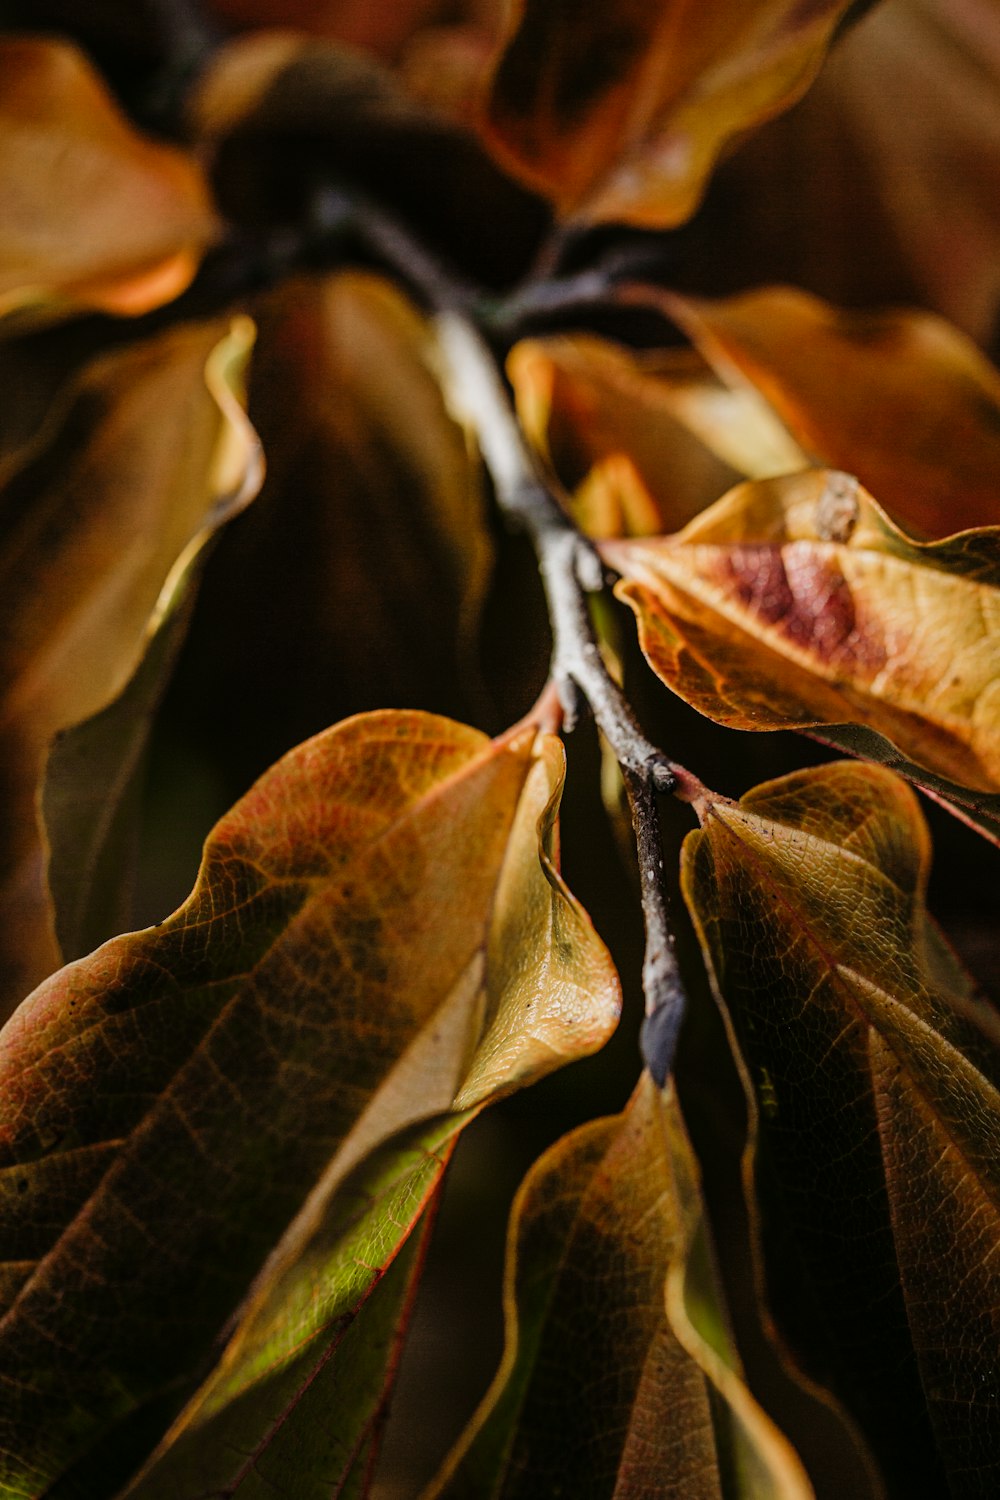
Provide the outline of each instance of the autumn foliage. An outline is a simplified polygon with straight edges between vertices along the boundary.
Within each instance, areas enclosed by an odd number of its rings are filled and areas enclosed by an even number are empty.
[[[746,0],[579,0],[76,4],[6,6],[0,40],[0,1080],[0,1495],[6,1499],[597,1500],[986,1500],[1000,1492],[1000,1018],[989,995],[1000,839],[1000,375],[989,358],[1000,298],[1000,28],[990,0]],[[478,1237],[498,1242],[509,1209],[504,1272],[447,1354],[466,1390],[455,1403],[405,1341],[415,1314],[452,1326],[446,1285]],[[511,1203],[483,1127],[505,1119],[523,1180]]]

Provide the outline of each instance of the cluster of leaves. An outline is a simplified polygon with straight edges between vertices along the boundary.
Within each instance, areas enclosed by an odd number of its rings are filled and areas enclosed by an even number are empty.
[[[785,286],[712,296],[617,279],[607,266],[560,279],[554,249],[639,227],[657,252],[698,209],[721,154],[802,96],[853,11],[847,0],[501,5],[225,3],[132,10],[110,3],[44,5],[0,38],[1,595],[0,882],[0,1495],[113,1500],[390,1495],[376,1461],[444,1173],[462,1132],[489,1104],[604,1046],[618,1022],[622,990],[612,957],[560,874],[563,707],[573,711],[555,647],[554,690],[495,739],[435,709],[489,704],[476,647],[495,560],[505,461],[447,351],[442,318],[458,315],[503,346],[511,405],[541,484],[614,575],[655,676],[707,719],[735,731],[802,729],[847,756],[765,782],[735,802],[677,773],[701,826],[684,840],[679,883],[726,1026],[715,1060],[735,1059],[748,1111],[743,1173],[757,1283],[750,1297],[796,1399],[766,1412],[734,1336],[684,1105],[686,1081],[644,1070],[626,1107],[558,1139],[530,1170],[513,1207],[505,1284],[506,1350],[492,1388],[425,1495],[807,1500],[851,1472],[859,1496],[992,1496],[1000,1483],[1000,1024],[927,913],[930,840],[914,787],[1000,845],[1000,378],[971,337],[930,312],[849,312]],[[283,754],[214,826],[188,900],[156,927],[126,932],[143,758],[207,565],[221,532],[214,656]],[[797,1455],[820,1408],[849,1467],[826,1474]],[[610,684],[626,651],[619,619],[603,596],[592,607]],[[891,0],[871,21],[919,33],[927,0]],[[596,336],[587,298],[620,330],[640,322],[643,348]],[[982,334],[993,285],[950,308]],[[270,661],[286,682],[262,705],[249,686]],[[556,225],[532,275],[509,290],[552,215]],[[260,611],[280,558],[290,600]],[[964,246],[992,244],[991,205]],[[608,760],[612,818],[622,811],[614,756]],[[462,268],[444,273],[413,229]]]

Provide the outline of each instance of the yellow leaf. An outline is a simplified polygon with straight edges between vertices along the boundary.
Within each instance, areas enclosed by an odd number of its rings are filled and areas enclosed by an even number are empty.
[[[502,1495],[508,1500],[558,1494],[614,1495],[620,1500],[722,1500],[808,1500],[813,1492],[794,1453],[749,1395],[734,1365],[712,1350],[691,1323],[684,1289],[693,1243],[702,1231],[698,1174],[675,1100],[645,1074],[623,1114],[589,1123],[562,1139],[538,1161],[521,1187],[512,1214],[505,1281],[506,1345],[503,1363],[478,1413],[424,1500]]]
[[[658,676],[701,712],[731,727],[755,730],[855,723],[882,734],[909,759],[969,788],[993,792],[1000,789],[1000,586],[996,531],[969,532],[935,543],[917,543],[899,531],[851,476],[820,470],[739,486],[675,537],[603,543],[603,555],[624,577],[617,590],[638,615],[641,646]]]
[[[11,521],[0,550],[0,617],[4,626],[0,661],[0,774],[5,792],[0,845],[0,1014],[5,1015],[38,981],[59,965],[45,875],[46,847],[37,800],[52,737],[96,714],[123,692],[161,624],[174,612],[188,585],[197,555],[220,524],[253,497],[260,480],[260,454],[237,395],[254,331],[248,319],[185,327],[124,351],[106,354],[85,367],[61,399],[58,422],[13,462],[0,498]]]
[[[809,461],[753,388],[727,386],[695,351],[679,348],[639,355],[590,336],[563,336],[519,342],[508,357],[508,370],[523,428],[564,490],[580,526],[593,537],[638,536],[677,530],[743,475],[764,476],[804,467]]]
[[[195,161],[177,149],[145,140],[133,129],[82,54],[64,42],[8,37],[0,41],[0,185],[4,206],[0,237],[0,314],[41,304],[56,310],[66,302],[133,316],[176,297],[192,279],[202,253],[218,231],[204,176]]]

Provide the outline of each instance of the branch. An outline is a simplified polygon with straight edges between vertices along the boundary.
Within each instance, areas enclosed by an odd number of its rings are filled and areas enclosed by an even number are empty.
[[[706,795],[702,783],[647,739],[621,690],[605,666],[591,622],[587,596],[606,587],[605,569],[592,543],[582,535],[539,476],[489,346],[474,321],[473,312],[484,305],[474,289],[450,273],[391,218],[369,204],[358,204],[355,226],[360,238],[429,304],[434,314],[448,393],[453,405],[475,429],[501,512],[527,533],[536,551],[554,637],[550,675],[561,701],[565,729],[572,729],[586,705],[618,760],[626,789],[637,850],[645,939],[643,982],[646,1011],[641,1037],[642,1056],[655,1081],[662,1087],[670,1071],[686,1000],[677,962],[664,874],[656,792],[672,792],[695,803]]]
[[[628,798],[637,850],[645,934],[643,979],[646,1013],[641,1042],[644,1059],[655,1080],[662,1085],[669,1073],[685,1003],[670,922],[655,792],[674,791],[689,801],[703,793],[699,782],[646,738],[623,694],[604,664],[590,618],[587,595],[605,587],[604,567],[590,542],[582,536],[539,478],[490,351],[473,323],[462,312],[443,310],[436,319],[450,394],[476,430],[501,510],[527,532],[535,548],[547,598],[553,634],[551,676],[563,705],[567,729],[573,727],[585,702],[619,762]]]

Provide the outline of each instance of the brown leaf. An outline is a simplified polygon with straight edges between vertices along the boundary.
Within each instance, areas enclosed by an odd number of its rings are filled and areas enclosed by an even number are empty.
[[[939,537],[969,528],[1000,523],[1000,374],[967,337],[932,314],[910,311],[867,313],[842,311],[792,288],[766,288],[717,302],[667,296],[663,302],[722,378],[738,387],[748,383],[771,407],[812,461],[853,472],[897,519],[925,535]]]
[[[240,740],[261,742],[257,769],[281,753],[289,738],[304,738],[339,716],[389,703],[469,715],[481,692],[477,655],[479,614],[492,563],[478,458],[444,402],[434,368],[434,330],[403,294],[376,276],[352,273],[291,282],[256,308],[259,332],[250,384],[250,412],[269,459],[262,495],[213,561],[212,593],[202,599],[199,703],[238,727]],[[259,693],[267,694],[268,714],[260,715]]]
[[[818,69],[834,26],[847,8],[847,0],[755,0],[735,15],[727,4],[668,0],[622,0],[583,12],[572,0],[523,0],[511,10],[511,34],[494,78],[489,117],[490,138],[505,162],[557,204],[560,212],[594,220],[623,220],[656,228],[679,224],[694,211],[716,159],[730,137],[780,111],[801,95]]]
[[[695,351],[679,348],[638,355],[600,339],[581,335],[522,341],[510,352],[508,370],[523,428],[561,486],[571,493],[574,515],[583,528],[594,537],[637,536],[677,530],[734,483],[741,474],[768,475],[806,466],[808,460],[753,389],[726,385]]]
[[[0,242],[0,313],[67,302],[122,314],[139,314],[177,296],[192,279],[201,254],[218,231],[203,176],[195,162],[178,150],[143,139],[135,132],[82,54],[63,42],[9,36],[0,42],[0,183],[5,207]]]
[[[50,743],[55,735],[89,718],[116,698],[136,670],[157,626],[179,605],[197,553],[219,525],[252,497],[260,478],[259,450],[235,394],[254,333],[247,319],[183,328],[137,347],[103,356],[84,369],[67,399],[55,433],[14,467],[0,495],[0,508],[8,523],[0,556],[0,593],[4,644],[0,656],[0,769],[5,793],[0,862],[0,908],[3,912],[0,1011],[3,1015],[59,963],[46,880],[46,842],[37,801]]]
[[[203,1372],[204,1363],[259,1271],[266,1334],[275,1280],[300,1292],[331,1252],[327,1211],[346,1175],[399,1131],[447,1112],[470,1110],[602,1045],[616,1023],[621,995],[610,958],[554,868],[555,820],[563,773],[562,746],[528,726],[492,743],[472,729],[425,714],[387,712],[349,720],[292,751],[215,827],[191,898],[170,919],[144,932],[122,936],[54,976],[21,1007],[2,1034],[0,1124],[10,1202],[2,1249],[9,1301],[0,1329],[9,1399],[4,1408],[0,1481],[36,1491],[71,1472],[83,1490],[93,1449],[122,1483]],[[304,1296],[297,1311],[323,1330],[322,1310]]]
[[[913,793],[883,768],[833,763],[765,784],[734,804],[714,801],[704,809],[703,828],[684,844],[684,892],[745,1060],[746,1078],[758,1105],[756,1182],[770,1298],[784,1338],[805,1371],[830,1386],[859,1423],[883,1467],[891,1494],[992,1495],[1000,1478],[995,1355],[1000,1325],[1000,1103],[996,1014],[983,1006],[927,915],[924,901],[931,847]]]
[[[589,1123],[560,1140],[538,1161],[520,1189],[512,1214],[505,1282],[507,1340],[503,1364],[475,1419],[424,1499],[461,1500],[488,1495],[510,1500],[555,1494],[612,1495],[627,1500],[720,1500],[724,1494],[747,1500],[806,1500],[813,1493],[795,1455],[751,1398],[735,1369],[694,1328],[684,1295],[692,1250],[702,1229],[697,1170],[673,1094],[663,1096],[646,1073],[622,1115]],[[704,1309],[719,1317],[710,1294]],[[714,1335],[726,1344],[721,1324]]]
[[[832,300],[859,308],[913,302],[933,308],[988,348],[996,337],[1000,295],[1000,58],[995,0],[883,0],[857,9],[860,19],[839,37],[813,86],[792,110],[757,131],[717,173],[705,223],[705,241],[688,285],[706,294],[740,290],[761,280],[793,282]]]
[[[617,591],[638,614],[641,646],[658,676],[701,712],[731,727],[759,730],[856,723],[885,735],[908,758],[955,782],[992,793],[1000,789],[1000,584],[996,531],[969,532],[935,543],[916,543],[899,531],[852,477],[822,470],[739,486],[675,537],[603,543],[602,552],[623,577]]]

